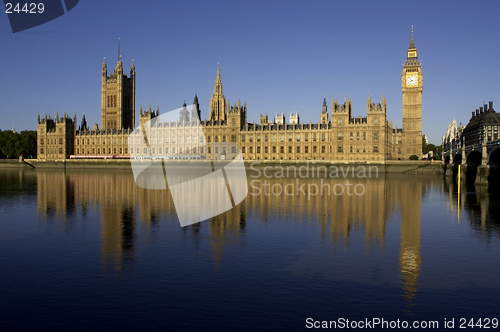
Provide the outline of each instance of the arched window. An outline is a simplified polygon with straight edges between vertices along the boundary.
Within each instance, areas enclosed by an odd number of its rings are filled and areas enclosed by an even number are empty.
[[[107,96],[107,107],[110,107],[110,96]]]
[[[117,107],[117,97],[118,96],[114,95],[114,107]]]

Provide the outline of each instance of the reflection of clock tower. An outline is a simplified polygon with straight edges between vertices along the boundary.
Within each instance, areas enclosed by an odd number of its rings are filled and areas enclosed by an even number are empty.
[[[407,53],[407,60],[403,67],[402,76],[403,110],[403,149],[402,154],[406,160],[412,155],[416,155],[420,158],[422,154],[422,135],[421,131],[422,113],[422,101],[423,75],[420,62],[417,57],[417,49],[414,42],[413,35],[413,26],[412,29],[412,35],[410,44]]]

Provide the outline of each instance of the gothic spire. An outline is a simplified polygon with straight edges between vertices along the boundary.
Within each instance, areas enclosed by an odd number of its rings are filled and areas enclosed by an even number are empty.
[[[411,41],[409,46],[408,49],[416,49],[416,46],[414,42],[413,33],[413,24],[412,27]]]

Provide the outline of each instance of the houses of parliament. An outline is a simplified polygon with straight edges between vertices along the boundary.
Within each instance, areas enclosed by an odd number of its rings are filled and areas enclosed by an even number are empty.
[[[259,124],[247,123],[247,105],[239,102],[232,105],[224,95],[219,66],[209,109],[209,118],[201,121],[201,110],[196,95],[190,113],[185,103],[177,122],[151,121],[160,119],[159,109],[139,110],[139,129],[148,126],[147,153],[152,157],[167,158],[175,153],[189,159],[200,156],[223,160],[226,151],[210,150],[210,145],[219,142],[231,142],[239,146],[244,160],[274,160],[278,161],[311,160],[340,163],[355,162],[381,163],[387,160],[407,160],[411,155],[421,156],[422,148],[421,126],[423,74],[412,32],[410,44],[407,50],[407,58],[401,73],[401,84],[403,97],[402,114],[402,128],[394,128],[392,122],[387,120],[387,109],[385,95],[379,103],[375,103],[368,96],[366,116],[353,117],[352,112],[352,101],[348,98],[343,101],[332,98],[330,112],[324,98],[317,123],[302,123],[298,113],[291,114],[288,123],[283,113],[273,119],[261,114]],[[53,119],[45,114],[44,118],[37,117],[37,145],[38,161],[57,161],[76,158],[84,159],[127,158],[137,154],[131,150],[128,140],[136,127],[135,114],[136,69],[132,60],[129,76],[125,74],[120,55],[113,72],[109,76],[105,58],[102,66],[101,79],[101,127],[97,123],[90,128],[84,115],[78,127],[76,113],[72,119],[69,114],[57,115]],[[189,128],[200,125],[204,133],[200,137],[190,135]],[[187,135],[187,139],[169,139],[178,135]],[[202,143],[209,148],[204,149]]]

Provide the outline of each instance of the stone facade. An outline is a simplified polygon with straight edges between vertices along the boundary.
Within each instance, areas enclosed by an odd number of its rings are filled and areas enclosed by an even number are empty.
[[[499,129],[500,125],[500,114],[495,112],[492,100],[489,104],[485,104],[474,112],[472,112],[472,116],[469,122],[463,130],[461,138],[463,147],[465,145],[466,148],[480,146],[485,142],[496,141],[500,139]]]
[[[298,112],[292,113],[288,124],[283,113],[270,122],[267,115],[261,115],[259,124],[247,123],[247,105],[240,102],[232,104],[224,97],[219,65],[210,104],[208,120],[201,121],[201,112],[196,95],[190,115],[184,104],[179,123],[162,123],[158,121],[150,121],[149,153],[154,157],[168,157],[174,147],[181,148],[187,157],[209,153],[210,149],[196,148],[201,143],[212,144],[230,142],[240,145],[244,160],[321,160],[335,162],[381,162],[392,159],[407,159],[414,154],[420,157],[422,152],[421,118],[423,75],[412,35],[402,75],[403,111],[403,129],[393,128],[392,123],[387,121],[387,108],[385,95],[380,103],[375,103],[368,96],[366,117],[352,116],[352,101],[347,97],[343,102],[332,97],[330,114],[325,97],[317,123],[301,123]],[[102,67],[101,119],[101,130],[96,123],[91,131],[88,127],[84,116],[80,126],[76,129],[76,114],[74,120],[64,115],[63,119],[52,120],[48,117],[38,122],[38,155],[40,160],[63,160],[69,158],[126,158],[136,153],[128,150],[128,138],[135,125],[135,67],[132,62],[129,78],[123,74],[123,67],[120,56],[112,75],[108,76],[105,60]],[[159,109],[153,111],[150,105],[147,111],[140,109],[139,124],[142,130],[147,122],[159,116]],[[215,149],[210,153],[214,159],[224,158],[222,152]],[[170,138],[187,135],[181,146]],[[201,124],[203,131],[202,136],[195,132],[195,124]]]

